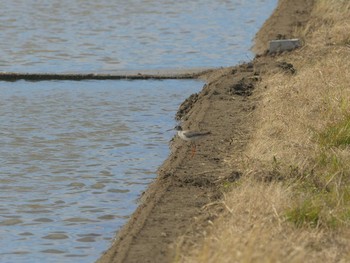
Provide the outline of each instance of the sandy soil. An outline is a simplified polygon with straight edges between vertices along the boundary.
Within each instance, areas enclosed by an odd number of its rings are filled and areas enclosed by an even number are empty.
[[[222,198],[222,186],[225,181],[233,181],[239,178],[241,173],[232,163],[232,159],[239,159],[254,129],[255,119],[254,110],[259,102],[259,95],[254,93],[254,86],[264,77],[266,72],[292,69],[281,62],[277,63],[275,58],[265,55],[261,55],[249,63],[230,68],[226,68],[207,73],[201,76],[207,83],[199,94],[192,95],[180,107],[176,117],[182,120],[184,128],[207,131],[211,131],[210,135],[206,137],[197,144],[197,154],[191,159],[191,148],[189,144],[176,137],[172,142],[172,153],[159,169],[157,178],[143,195],[141,199],[141,204],[131,217],[128,223],[120,230],[114,243],[98,261],[99,263],[120,262],[175,262],[177,242],[181,236],[186,236],[186,243],[194,243],[199,241],[209,222],[215,220],[215,216],[219,211],[212,212],[210,204]],[[294,1],[280,0],[279,4],[274,13],[264,25],[257,35],[254,50],[260,54],[265,54],[268,40],[284,37],[292,37],[296,27],[306,22],[313,4],[313,0],[298,0]],[[192,244],[180,244],[184,246]]]

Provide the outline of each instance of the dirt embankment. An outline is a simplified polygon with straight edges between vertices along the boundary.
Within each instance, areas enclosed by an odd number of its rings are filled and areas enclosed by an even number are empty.
[[[277,63],[273,57],[262,55],[250,63],[230,68],[221,69],[201,76],[207,83],[198,95],[193,95],[182,104],[178,113],[177,117],[182,119],[184,128],[188,128],[196,130],[211,131],[211,134],[197,144],[197,154],[190,159],[191,149],[188,143],[175,138],[172,144],[172,153],[159,170],[157,179],[152,183],[142,197],[141,204],[131,217],[129,221],[119,232],[116,240],[110,249],[99,259],[99,263],[114,262],[173,262],[176,258],[176,246],[186,246],[193,242],[198,242],[202,234],[218,212],[213,213],[211,204],[219,202],[222,197],[222,187],[225,182],[232,182],[240,177],[240,171],[227,160],[238,159],[251,135],[255,123],[254,109],[260,98],[254,92],[254,86],[263,78],[265,72],[278,71],[283,70],[288,72],[292,70],[283,63]],[[293,1],[281,0],[276,10],[257,35],[255,49],[259,53],[265,53],[268,39],[274,39],[282,36],[291,37],[296,27],[307,21],[313,1],[301,0]],[[181,236],[186,236],[186,245],[178,240]]]

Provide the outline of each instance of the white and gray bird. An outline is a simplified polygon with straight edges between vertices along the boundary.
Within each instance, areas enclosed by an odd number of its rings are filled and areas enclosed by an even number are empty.
[[[179,125],[178,125],[174,128],[177,132],[178,136],[182,139],[186,141],[190,141],[192,146],[192,152],[191,159],[195,154],[196,150],[196,146],[195,141],[205,136],[210,134],[210,132],[209,131],[201,132],[199,131],[183,130],[181,126]]]

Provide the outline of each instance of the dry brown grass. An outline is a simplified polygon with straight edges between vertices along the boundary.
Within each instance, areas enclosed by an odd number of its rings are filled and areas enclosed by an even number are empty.
[[[211,234],[206,237],[203,243],[186,256],[180,257],[179,261],[190,262],[350,262],[350,229],[350,61],[350,1],[342,0],[318,0],[310,21],[302,31],[298,32],[305,42],[305,46],[299,50],[279,56],[276,60],[291,62],[297,70],[297,74],[274,73],[264,78],[256,92],[261,98],[257,111],[258,128],[246,151],[247,159],[241,167],[245,172],[245,176],[226,195],[225,203],[229,212],[215,223]],[[264,182],[258,178],[269,178],[272,182]]]
[[[350,3],[348,0],[316,0],[317,4],[313,11],[312,17],[312,21],[304,28],[304,31],[299,34],[302,37],[307,38],[307,43],[317,48],[323,45],[346,45],[350,44],[350,37],[349,33],[350,25],[349,17]]]
[[[341,120],[349,114],[350,85],[350,48],[340,47],[330,47],[314,53],[309,49],[301,50],[291,55],[282,56],[278,59],[290,61],[299,72],[294,76],[286,76],[283,72],[268,76],[261,84],[268,89],[264,92],[259,111],[260,126],[254,139],[249,148],[247,153],[253,160],[255,156],[259,161],[266,162],[272,161],[274,157],[279,160],[301,167],[310,166],[314,158],[320,147],[316,139],[317,132],[322,131],[326,126]]]
[[[283,214],[286,208],[288,208],[290,199],[293,195],[291,188],[286,188],[282,183],[262,183],[258,184],[253,180],[246,179],[243,183],[234,188],[230,195],[226,198],[225,203],[230,211],[224,216],[219,219],[214,226],[211,234],[207,236],[202,246],[193,251],[193,254],[179,259],[179,262],[210,262],[215,263],[220,262],[224,263],[245,262],[316,262],[320,262],[320,258],[326,262],[348,262],[350,254],[342,257],[342,261],[338,255],[340,250],[345,253],[348,253],[342,245],[342,238],[335,232],[330,233],[321,229],[307,228],[294,228],[293,226],[286,224]]]

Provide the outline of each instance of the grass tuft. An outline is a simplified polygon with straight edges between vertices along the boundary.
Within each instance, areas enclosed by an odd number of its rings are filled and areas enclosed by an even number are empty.
[[[329,148],[330,147],[345,147],[349,145],[350,145],[350,116],[348,115],[342,120],[333,124],[332,124],[325,128],[325,130],[319,134],[319,142],[321,146]]]
[[[308,225],[312,227],[317,227],[319,224],[320,214],[322,210],[321,206],[315,203],[310,199],[305,199],[301,204],[294,208],[286,212],[286,218],[289,222],[290,221],[296,225],[297,227],[301,227],[305,225]]]

